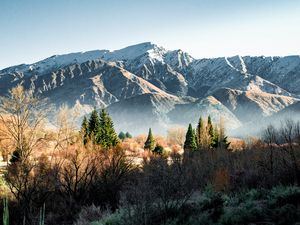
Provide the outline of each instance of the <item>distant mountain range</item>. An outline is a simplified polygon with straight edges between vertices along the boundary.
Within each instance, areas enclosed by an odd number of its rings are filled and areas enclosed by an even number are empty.
[[[289,113],[289,117],[298,117],[300,110],[300,56],[272,57],[258,57],[244,56],[225,57],[206,59],[196,59],[181,50],[170,51],[153,43],[147,42],[112,51],[106,50],[99,50],[61,55],[55,55],[33,64],[23,64],[6,68],[0,71],[0,95],[5,95],[9,89],[19,83],[31,89],[57,107],[63,104],[79,107],[83,114],[87,114],[95,107],[99,108],[106,107],[111,114],[118,130],[128,130],[134,134],[146,132],[148,127],[152,127],[158,132],[163,133],[169,126],[184,125],[196,122],[200,115],[206,116],[210,114],[216,122],[221,116],[225,118],[227,130],[235,135],[242,135],[250,125],[255,131],[267,122],[280,120]]]

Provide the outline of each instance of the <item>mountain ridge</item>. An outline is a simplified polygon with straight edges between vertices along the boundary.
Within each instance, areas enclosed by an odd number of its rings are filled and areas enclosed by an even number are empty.
[[[98,50],[51,56],[32,64],[23,64],[6,68],[0,71],[0,95],[6,94],[8,89],[20,83],[49,99],[58,106],[65,103],[71,106],[81,104],[87,114],[95,105],[99,108],[104,107],[118,111],[129,112],[126,108],[133,104],[138,108],[146,101],[153,112],[149,117],[155,121],[160,121],[164,127],[178,123],[170,118],[170,111],[176,109],[178,105],[185,105],[197,111],[196,102],[200,102],[212,111],[214,103],[218,101],[219,115],[225,114],[232,123],[241,125],[251,118],[251,112],[256,116],[268,117],[298,102],[300,93],[300,56],[272,57],[261,56],[257,57],[245,56],[221,57],[209,59],[196,59],[180,49],[176,50],[168,50],[150,42],[145,42],[113,51],[107,50]],[[163,101],[168,107],[164,111],[164,106],[158,102]],[[204,101],[214,97],[216,101]],[[192,119],[188,116],[184,122],[188,122]],[[112,113],[116,119],[119,114]],[[124,117],[131,118],[130,115]]]

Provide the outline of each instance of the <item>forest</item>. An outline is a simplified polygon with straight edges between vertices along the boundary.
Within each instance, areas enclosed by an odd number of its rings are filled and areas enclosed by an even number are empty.
[[[201,114],[197,124],[187,124],[185,128],[175,127],[169,129],[166,136],[155,135],[150,127],[147,135],[132,136],[128,131],[116,132],[112,119],[105,109],[94,109],[91,114],[81,119],[78,111],[62,105],[56,114],[52,112],[54,107],[19,85],[9,91],[8,95],[0,98],[0,150],[3,161],[0,165],[0,189],[2,225],[52,225],[56,224],[67,225],[153,225],[189,225],[204,224],[208,225],[259,224],[297,224],[300,220],[300,122],[287,119],[281,122],[281,126],[277,127],[270,125],[263,130],[259,138],[250,138],[246,140],[237,140],[227,136],[223,119],[213,122],[210,116],[204,118]],[[48,125],[50,113],[54,123],[53,127]],[[81,128],[76,128],[80,119]]]

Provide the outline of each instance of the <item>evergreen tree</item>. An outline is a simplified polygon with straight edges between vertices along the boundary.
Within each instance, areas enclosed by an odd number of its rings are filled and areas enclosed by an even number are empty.
[[[81,127],[81,133],[83,137],[83,141],[85,145],[86,144],[88,140],[89,136],[89,124],[87,119],[85,115],[83,119],[83,121]]]
[[[156,145],[156,146],[153,151],[155,153],[160,155],[163,154],[164,150],[163,146],[159,145]]]
[[[114,129],[113,122],[111,118],[104,108],[102,109],[100,113],[100,120],[99,118],[100,124],[100,128],[98,133],[97,134],[96,139],[97,143],[101,145],[104,148],[108,148],[112,146],[116,146],[120,141]]]
[[[149,128],[148,136],[146,141],[144,145],[144,149],[147,150],[153,151],[155,147],[155,141],[153,137],[151,128]]]
[[[184,145],[184,150],[187,151],[193,151],[197,150],[196,136],[191,124],[190,123],[186,134],[186,139]]]
[[[196,132],[196,136],[197,146],[199,150],[202,146],[203,139],[204,137],[202,136],[206,135],[204,133],[204,126],[202,118],[200,116],[197,126]]]
[[[91,114],[89,121],[88,128],[89,133],[89,137],[93,139],[94,141],[95,139],[95,138],[99,132],[100,130],[100,124],[98,114],[96,109],[95,107]]]
[[[230,145],[230,141],[229,143],[227,139],[229,137],[225,136],[221,141],[221,147],[224,149],[228,149]]]
[[[121,131],[118,136],[121,141],[122,139],[122,141],[126,139],[127,138],[125,133]]]
[[[125,136],[126,134],[126,138],[132,138],[132,135],[128,132],[126,132]]]
[[[216,148],[220,147],[220,135],[218,131],[218,127],[216,126],[213,130],[214,132],[212,137],[211,138],[211,146],[212,148]]]
[[[210,115],[208,116],[207,127],[208,133],[212,139],[214,136],[214,130],[212,122]]]

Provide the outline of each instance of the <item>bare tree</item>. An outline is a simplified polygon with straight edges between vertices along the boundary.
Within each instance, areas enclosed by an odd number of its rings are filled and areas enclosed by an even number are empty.
[[[182,148],[184,143],[185,137],[186,129],[182,127],[172,127],[174,128],[170,128],[167,133],[167,139],[170,144],[179,144]]]
[[[268,149],[270,153],[269,156],[270,167],[269,169],[272,176],[274,176],[274,151],[275,147],[278,147],[279,140],[278,139],[278,132],[276,128],[272,125],[269,125],[264,131],[262,137],[263,137],[263,141],[268,145]]]
[[[67,149],[69,148],[71,144],[75,143],[78,136],[78,132],[76,129],[76,125],[79,118],[79,113],[77,109],[75,108],[70,108],[66,105],[62,105],[59,109],[55,119],[56,119],[56,133],[55,142],[56,142],[54,150],[60,150]]]
[[[95,151],[91,151],[91,149],[86,149],[81,140],[80,140],[70,146],[66,149],[64,149],[61,156],[63,158],[58,162],[57,166],[59,169],[59,182],[62,189],[62,192],[67,194],[69,198],[79,202],[83,201],[85,196],[89,189],[95,177],[97,170],[96,164],[99,160],[99,154],[97,155]]]
[[[294,173],[294,179],[296,183],[300,183],[300,178],[299,171],[297,155],[297,148],[299,148],[299,143],[296,142],[299,141],[300,133],[300,122],[294,122],[293,120],[287,119],[282,124],[280,131],[280,135],[283,142],[284,143],[280,146],[284,149],[283,150],[287,152],[290,157],[291,160]]]
[[[13,150],[16,150],[19,156],[20,160],[26,160],[30,155],[33,149],[39,146],[43,142],[45,133],[42,130],[46,114],[45,101],[42,100],[34,96],[32,91],[28,90],[25,90],[23,86],[19,85],[9,91],[9,95],[5,97],[0,97],[0,121],[1,125],[0,130],[0,138],[3,140],[9,140]]]
[[[18,202],[20,208],[20,212],[26,219],[30,218],[32,206],[36,201],[35,196],[39,195],[41,199],[47,195],[47,188],[42,188],[42,193],[38,187],[48,187],[50,176],[47,175],[48,170],[43,170],[43,174],[41,169],[45,164],[39,162],[39,159],[34,158],[33,151],[44,147],[46,135],[44,128],[44,122],[48,111],[45,105],[46,102],[35,96],[31,90],[25,90],[23,86],[18,85],[9,91],[8,96],[0,97],[0,139],[11,146],[7,151],[13,152],[11,160],[12,163],[7,165],[7,172],[5,175],[6,180],[10,190]]]

